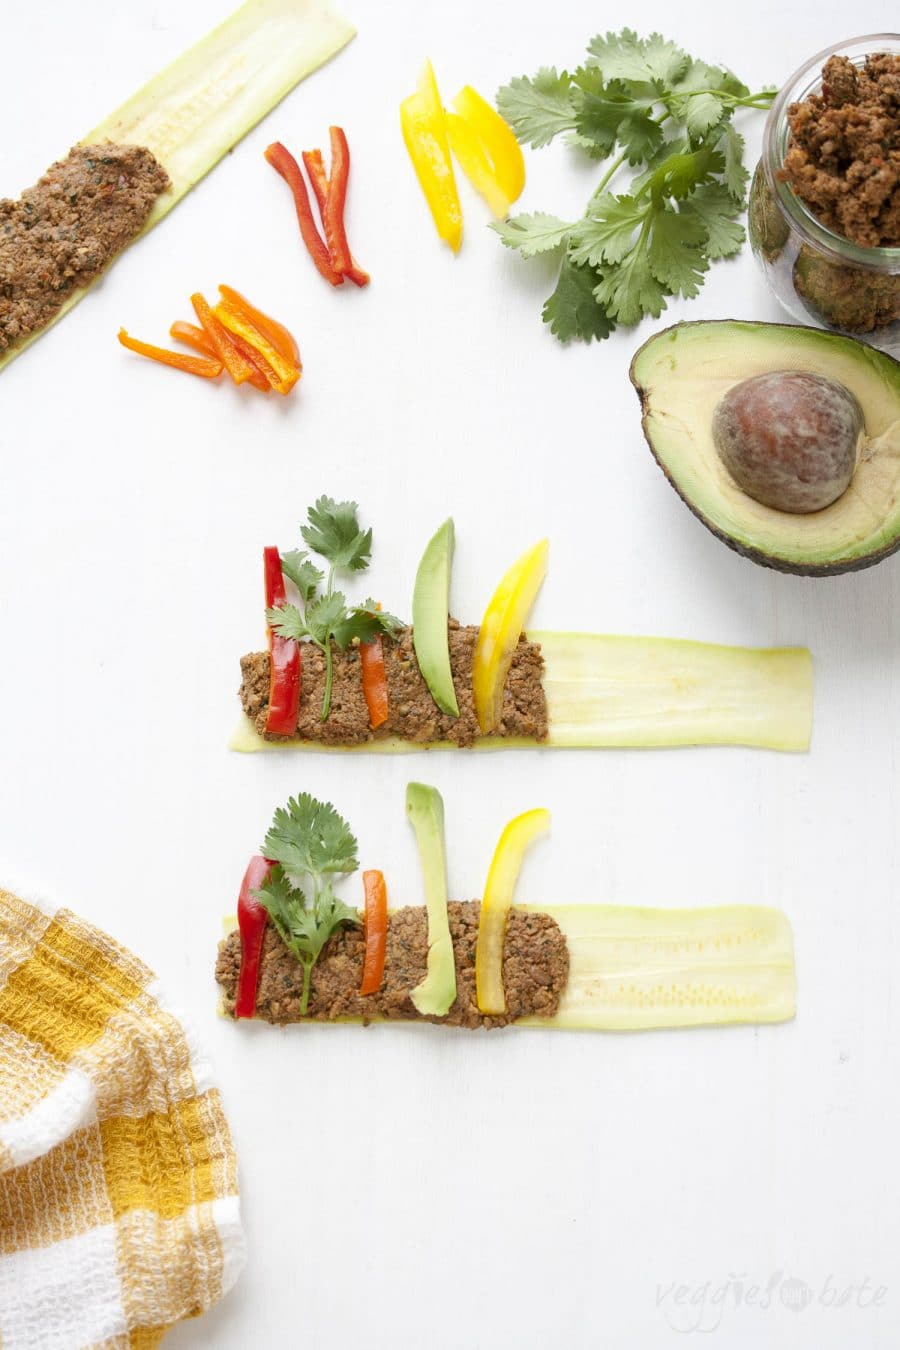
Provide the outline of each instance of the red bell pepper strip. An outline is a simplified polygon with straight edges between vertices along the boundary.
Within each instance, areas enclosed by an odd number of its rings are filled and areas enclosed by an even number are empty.
[[[332,162],[323,217],[326,240],[335,270],[361,286],[367,285],[370,279],[367,273],[355,263],[350,252],[344,221],[344,216],[350,165],[350,153],[346,136],[342,128],[333,126],[329,128]]]
[[[381,726],[387,721],[389,712],[387,682],[381,636],[377,636],[369,642],[361,643],[359,649],[362,673],[363,691],[369,714],[370,727],[374,730]]]
[[[269,627],[270,668],[271,666],[269,701],[266,719],[266,730],[272,734],[289,736],[295,734],[297,727],[301,681],[301,656],[299,642],[275,633]],[[264,554],[265,601],[267,608],[278,607],[287,601],[279,550],[274,547],[265,547]]]
[[[299,348],[295,339],[286,327],[257,308],[244,296],[228,285],[220,284],[219,291],[222,298],[232,309],[243,312],[246,318],[265,336],[287,361],[291,362],[297,369],[302,369]]]
[[[317,149],[302,152],[303,162],[312,185],[324,227],[326,216],[326,206],[329,189],[329,181],[325,168],[321,151]],[[351,256],[351,266],[344,275],[361,288],[370,282],[370,277],[356,262]]]
[[[334,286],[342,284],[343,278],[333,266],[329,251],[318,232],[313,216],[305,183],[299,165],[283,144],[276,142],[268,146],[264,153],[267,160],[283,178],[292,191],[300,232],[308,252],[320,274]]]
[[[261,887],[264,880],[273,866],[272,862],[260,856],[254,856],[250,861],[242,882],[238,900],[237,913],[241,945],[241,957],[234,1011],[235,1018],[252,1018],[255,1012],[260,962],[268,916],[265,908],[251,892]]]
[[[382,985],[385,961],[388,922],[387,895],[383,873],[377,869],[363,872],[365,899],[365,954],[360,990],[361,996],[377,993]]]
[[[302,159],[315,195],[322,220],[324,226],[325,210],[329,184],[321,150],[317,149],[302,152]]]
[[[223,364],[220,360],[197,356],[193,356],[163,348],[134,339],[122,327],[118,334],[118,341],[126,348],[140,355],[169,366],[204,378],[215,379],[222,373]]]

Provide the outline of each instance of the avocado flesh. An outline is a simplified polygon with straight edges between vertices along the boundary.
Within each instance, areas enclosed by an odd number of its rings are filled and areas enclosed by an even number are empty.
[[[447,715],[459,717],[459,709],[451,671],[448,631],[450,573],[455,541],[453,520],[449,518],[437,531],[427,545],[416,574],[413,599],[413,643],[419,669],[438,708]]]
[[[679,324],[651,338],[636,354],[630,372],[642,402],[644,431],[650,448],[667,477],[689,507],[723,541],[760,564],[804,575],[828,575],[871,565],[900,547],[900,362],[850,338],[813,329],[776,324],[716,321]],[[711,434],[714,411],[727,390],[750,377],[779,370],[811,371],[842,383],[858,400],[866,421],[856,469],[846,493],[825,509],[804,515],[782,512],[757,502],[741,490],[720,459]]]
[[[408,817],[415,832],[424,878],[427,917],[428,947],[426,976],[410,993],[410,999],[421,1015],[444,1016],[455,1001],[457,990],[454,952],[449,925],[443,801],[439,792],[431,786],[413,782],[407,785],[406,805]]]

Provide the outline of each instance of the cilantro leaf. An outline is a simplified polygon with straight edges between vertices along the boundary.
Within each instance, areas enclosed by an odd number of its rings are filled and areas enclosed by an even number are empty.
[[[307,907],[306,897],[301,889],[293,885],[279,865],[270,870],[261,887],[253,893],[267,911],[283,942],[290,952],[306,966],[314,964],[328,940],[337,927],[344,923],[359,924],[359,914],[337,899],[330,884],[323,886],[317,905],[313,908]]]
[[[335,628],[343,619],[346,613],[346,597],[340,592],[329,592],[322,596],[306,608],[305,618],[308,634],[315,642],[324,647]]]
[[[686,71],[676,84],[668,101],[669,108],[673,115],[683,120],[691,140],[696,142],[731,113],[735,99],[749,95],[749,89],[726,69],[710,66],[702,61],[691,61]]]
[[[699,186],[710,181],[724,166],[724,157],[706,146],[693,151],[674,152],[663,159],[641,185],[639,193],[650,192],[657,198],[669,196],[679,199],[686,197]]]
[[[712,260],[731,256],[739,251],[745,237],[745,231],[736,219],[741,209],[726,186],[713,183],[699,187],[682,205],[682,216],[692,212],[702,221],[706,231],[705,253]]]
[[[262,884],[253,894],[265,908],[285,945],[297,955],[306,952],[305,944],[308,940],[310,923],[314,925],[315,917],[312,911],[306,909],[306,898],[303,891],[292,883],[281,866],[277,864],[269,871]]]
[[[648,207],[629,196],[618,197],[608,193],[592,201],[587,217],[573,229],[570,257],[575,264],[597,266],[603,263],[618,263],[629,251],[632,246],[635,230],[643,223]]]
[[[594,292],[595,299],[611,317],[624,324],[635,324],[645,313],[657,318],[665,307],[665,289],[651,271],[646,248],[640,240],[615,268],[604,268]]]
[[[590,56],[607,80],[615,79],[645,81],[658,81],[662,84],[670,84],[676,81],[688,66],[689,57],[676,45],[655,32],[647,39],[640,39],[632,29],[624,28],[619,34],[607,33],[605,37],[598,35],[587,45]]]
[[[602,155],[610,154],[617,142],[622,145],[630,163],[638,163],[652,153],[662,140],[664,132],[652,113],[659,97],[656,87],[651,83],[612,81],[605,85],[599,70],[588,67],[578,70],[573,78],[576,84],[577,134],[582,141],[593,145]]]
[[[724,128],[722,143],[724,158],[723,178],[729,192],[736,202],[743,204],[749,174],[743,163],[744,140],[729,121]]]
[[[575,117],[571,91],[571,81],[567,72],[557,73],[555,68],[542,67],[532,79],[528,77],[516,77],[498,91],[496,101],[501,116],[509,123],[519,140],[536,148],[547,145],[560,133],[575,129]]]
[[[308,511],[309,524],[301,527],[301,534],[310,549],[326,559],[334,570],[358,571],[367,568],[371,559],[372,530],[360,531],[357,514],[358,508],[355,502],[337,502],[326,496],[321,496]]]
[[[375,601],[368,598],[362,605],[352,607],[336,625],[333,630],[334,640],[340,648],[345,649],[355,640],[364,643],[371,642],[375,637],[384,634],[394,637],[404,628],[403,622],[395,616],[379,609]]]
[[[578,266],[568,256],[564,262],[554,291],[544,304],[542,316],[552,331],[563,343],[576,338],[589,343],[594,338],[601,340],[609,336],[614,326],[609,320],[603,308],[598,304],[594,293],[598,275],[593,268]]]
[[[706,227],[699,216],[676,211],[667,206],[654,214],[647,250],[648,264],[654,277],[671,291],[692,298],[698,293],[709,265],[700,248],[707,238]]]
[[[261,886],[252,893],[266,910],[284,945],[303,967],[303,983],[300,1010],[302,1016],[308,1010],[312,968],[332,934],[343,923],[360,923],[358,913],[337,899],[330,881],[324,880],[322,872],[310,871],[306,873],[313,882],[313,896],[311,905],[304,891],[290,876],[282,864],[275,864],[268,873]]]
[[[302,550],[293,550],[281,554],[282,572],[296,585],[305,606],[313,598],[324,577],[324,573],[310,561],[306,552]]]
[[[300,640],[310,635],[304,616],[296,606],[291,603],[276,607],[267,607],[266,612],[266,620],[272,631],[283,637]]]
[[[520,250],[525,259],[558,247],[566,242],[571,225],[557,217],[540,212],[530,214],[526,213],[504,220],[493,221],[490,225],[507,247]]]
[[[282,865],[286,872],[298,875],[322,876],[327,873],[348,873],[358,869],[357,842],[346,822],[330,803],[322,803],[306,792],[288,801],[287,807],[277,809],[262,849],[264,856]]]

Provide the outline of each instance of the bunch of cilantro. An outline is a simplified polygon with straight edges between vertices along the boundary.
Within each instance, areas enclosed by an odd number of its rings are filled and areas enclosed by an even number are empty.
[[[322,495],[307,512],[308,523],[299,530],[308,549],[329,564],[327,574],[313,563],[307,550],[293,550],[281,554],[282,571],[298,590],[299,602],[266,609],[267,621],[273,631],[286,638],[310,641],[320,648],[326,658],[326,678],[321,718],[324,722],[329,715],[333,677],[333,643],[344,650],[354,642],[368,643],[382,633],[395,636],[404,626],[401,620],[380,610],[374,600],[368,598],[360,605],[350,605],[342,592],[333,589],[337,573],[353,574],[366,570],[371,562],[372,530],[360,530],[357,502],[339,502]]]
[[[646,315],[659,316],[671,295],[696,296],[711,261],[737,253],[745,237],[737,218],[743,208],[748,175],[743,163],[743,140],[731,122],[736,107],[768,108],[775,94],[771,88],[754,94],[729,71],[694,59],[656,33],[643,40],[628,28],[592,39],[587,60],[571,74],[543,67],[534,78],[516,78],[498,92],[496,104],[520,141],[539,149],[561,134],[599,161],[615,156],[594,192],[581,219],[572,223],[539,211],[493,224],[504,244],[528,258],[554,249],[564,253],[556,289],[544,305],[543,318],[560,341],[605,339],[617,324],[633,325]],[[610,191],[611,179],[627,165],[637,170],[624,194]]]
[[[348,825],[330,803],[322,803],[304,792],[276,812],[262,848],[263,855],[276,863],[254,895],[267,911],[284,944],[304,968],[300,1013],[305,1014],[308,1008],[312,969],[329,937],[340,925],[360,923],[358,913],[341,902],[335,895],[331,879],[334,874],[348,874],[358,869],[357,842]],[[301,877],[307,882],[308,894],[301,883]]]

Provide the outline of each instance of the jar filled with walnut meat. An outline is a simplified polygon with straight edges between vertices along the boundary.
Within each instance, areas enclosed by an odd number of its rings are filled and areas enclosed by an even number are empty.
[[[900,34],[873,34],[819,53],[791,77],[770,109],[762,152],[750,190],[749,230],[752,247],[774,294],[793,319],[856,336],[889,353],[900,353]]]

